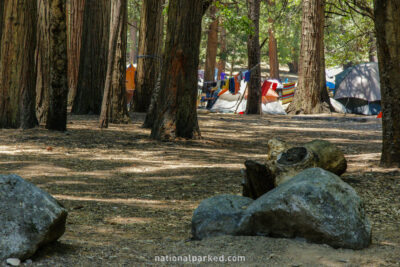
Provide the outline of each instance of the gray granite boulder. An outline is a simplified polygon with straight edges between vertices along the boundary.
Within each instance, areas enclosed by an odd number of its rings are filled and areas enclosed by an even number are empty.
[[[55,241],[64,234],[67,212],[52,196],[16,175],[0,175],[0,260],[4,260],[8,258],[17,258],[23,260],[28,258],[34,254],[40,246]]]
[[[253,201],[253,199],[235,195],[219,195],[203,200],[194,212],[192,219],[192,234],[194,239],[202,239],[208,237],[223,235],[233,235],[244,234],[238,227],[241,219],[245,210]]]
[[[246,210],[239,226],[240,229],[251,229],[253,235],[260,235],[291,238],[296,237],[302,238],[315,243],[324,243],[336,248],[362,249],[370,245],[371,239],[371,226],[366,216],[363,203],[353,188],[342,180],[336,175],[320,168],[311,168],[303,171],[290,180],[263,195],[252,203]]]

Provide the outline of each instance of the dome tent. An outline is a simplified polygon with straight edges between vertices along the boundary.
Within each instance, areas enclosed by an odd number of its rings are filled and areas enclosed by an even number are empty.
[[[364,63],[349,68],[336,75],[336,82],[334,99],[343,104],[346,108],[347,113],[361,114],[366,115],[375,115],[379,113],[381,109],[381,96],[378,63]]]

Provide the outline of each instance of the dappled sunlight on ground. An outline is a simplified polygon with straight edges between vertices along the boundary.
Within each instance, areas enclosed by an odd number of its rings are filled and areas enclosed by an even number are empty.
[[[233,253],[246,255],[249,260],[244,266],[355,266],[391,266],[400,261],[400,256],[389,255],[400,255],[400,173],[398,169],[384,169],[379,166],[381,143],[381,128],[379,119],[358,120],[339,115],[333,120],[316,119],[308,120],[283,116],[243,116],[228,114],[210,114],[198,116],[203,139],[192,141],[160,142],[149,139],[149,130],[140,128],[145,114],[133,114],[133,123],[125,125],[110,125],[109,129],[99,130],[96,116],[73,116],[69,118],[68,131],[64,133],[48,131],[43,128],[28,130],[0,130],[0,173],[16,173],[52,194],[69,210],[66,233],[56,245],[46,248],[39,253],[32,266],[85,266],[141,266],[154,263],[154,256],[168,254],[217,255]],[[355,188],[365,202],[367,214],[371,219],[374,231],[372,247],[362,251],[338,250],[322,245],[309,244],[293,240],[258,237],[221,237],[210,240],[186,242],[191,237],[191,213],[203,199],[219,194],[241,194],[241,169],[246,159],[265,161],[267,140],[277,137],[294,145],[301,145],[314,139],[323,139],[334,143],[343,150],[348,161],[348,170],[341,178]]]

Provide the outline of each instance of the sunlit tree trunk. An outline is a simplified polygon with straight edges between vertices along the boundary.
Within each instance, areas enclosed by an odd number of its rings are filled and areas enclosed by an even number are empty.
[[[270,27],[269,25],[268,36],[268,49],[269,59],[270,73],[269,78],[274,79],[279,79],[279,63],[277,46],[277,42],[275,37],[274,26],[275,21],[271,16],[268,20]],[[271,9],[276,9],[276,5],[275,0],[271,0],[267,2],[269,3],[267,4],[271,6]]]
[[[0,1],[0,41],[2,36],[3,21],[3,17],[4,5],[4,1]],[[0,50],[0,57],[1,55],[1,48]]]
[[[375,37],[373,33],[370,33],[369,40],[369,61],[372,62],[378,62],[377,53],[377,47]]]
[[[83,17],[85,4],[85,0],[69,0],[67,7],[67,17],[68,49],[68,88],[69,86],[68,104],[72,106],[77,91],[78,75],[79,71],[80,55],[82,35],[83,23]]]
[[[144,0],[142,4],[141,17],[141,23],[139,37],[139,53],[135,92],[133,98],[134,103],[133,108],[135,112],[146,112],[148,109],[151,101],[151,97],[155,87],[156,82],[160,69],[162,38],[162,29],[163,25],[162,14],[164,0]]]
[[[37,117],[41,123],[45,123],[47,129],[64,131],[66,130],[67,116],[67,99],[68,91],[67,68],[68,64],[67,59],[67,44],[66,21],[66,12],[65,1],[59,0],[38,0],[38,12],[37,57],[37,80],[36,85],[37,99],[36,103]]]
[[[297,114],[310,114],[327,112],[331,111],[330,101],[326,87],[324,55],[324,8],[325,4],[324,0],[304,0],[302,3],[303,16],[302,14],[302,35],[299,64],[299,79],[293,102],[289,106],[287,112]]]
[[[72,107],[72,113],[77,114],[100,114],[107,69],[107,62],[109,43],[110,17],[111,0],[86,0],[85,3],[82,36],[82,40],[80,56],[77,91]]]
[[[381,161],[381,165],[388,167],[400,167],[400,74],[400,16],[400,6],[398,0],[375,0],[375,26],[377,35],[378,55],[381,88],[383,117],[382,118],[383,138]]]
[[[260,0],[247,0],[249,8],[249,17],[252,22],[253,29],[253,33],[249,36],[248,41],[247,47],[248,51],[248,68],[251,72],[250,81],[248,87],[248,96],[246,108],[246,114],[261,114],[261,85],[260,56],[259,31],[260,4]]]
[[[125,123],[129,122],[129,118],[127,112],[125,93],[126,75],[126,58],[127,36],[127,0],[113,0],[111,9],[110,36],[107,74],[101,113],[100,118],[100,128],[108,127],[108,122],[115,123]]]
[[[206,54],[206,58],[204,74],[204,80],[207,81],[214,81],[215,79],[215,74],[216,60],[218,45],[218,19],[216,16],[217,9],[214,5],[210,7],[210,17],[212,22],[210,24],[208,30],[208,37]]]
[[[151,137],[155,139],[174,139],[178,137],[192,139],[200,136],[200,132],[198,124],[196,108],[197,88],[197,82],[199,59],[202,16],[207,2],[202,0],[170,0],[168,11],[168,18],[166,42],[162,73],[157,108],[157,115],[151,133]]]
[[[1,41],[0,80],[0,128],[31,128],[37,125],[37,121],[35,113],[35,87],[36,83],[35,62],[36,26],[36,16],[37,0],[3,0],[4,8],[4,22]]]
[[[220,76],[222,72],[225,72],[226,68],[226,60],[227,54],[226,56],[227,51],[226,34],[226,28],[221,25],[218,27],[220,28],[219,33],[219,46],[220,44],[219,51],[219,60],[217,66],[218,64],[218,79],[220,79]]]
[[[131,22],[132,25],[128,26],[130,27],[130,34],[131,44],[130,48],[129,59],[131,63],[136,63],[137,61],[137,35],[138,27],[136,19]]]
[[[277,46],[277,42],[275,37],[273,28],[270,28],[269,31],[269,56],[270,74],[270,78],[273,79],[278,79],[280,78],[279,73],[279,63]]]

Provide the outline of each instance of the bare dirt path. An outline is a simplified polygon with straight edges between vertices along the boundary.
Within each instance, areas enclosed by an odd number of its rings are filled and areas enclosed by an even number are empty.
[[[400,266],[400,173],[398,169],[383,169],[378,166],[381,146],[381,124],[377,119],[358,120],[336,115],[336,119],[322,119],[306,120],[289,116],[247,116],[214,114],[200,115],[200,123],[203,139],[195,141],[159,142],[148,139],[149,131],[140,128],[144,114],[134,114],[134,123],[127,125],[113,125],[107,130],[97,129],[97,116],[72,116],[66,133],[50,132],[42,128],[24,131],[18,130],[0,130],[0,173],[16,173],[52,194],[69,210],[66,233],[58,242],[41,250],[33,259],[31,266],[142,266],[185,265],[184,262],[155,262],[155,256],[225,256],[244,256],[246,261],[239,263],[229,262],[225,265],[250,266]],[[373,226],[373,243],[370,248],[359,251],[336,249],[323,245],[310,244],[303,241],[260,237],[221,237],[200,241],[189,241],[191,213],[203,199],[218,194],[241,194],[241,169],[246,159],[264,159],[266,152],[266,142],[274,136],[295,144],[300,144],[319,138],[334,142],[344,151],[349,163],[348,171],[342,178],[356,189],[365,202],[367,212]],[[221,266],[220,262],[209,262],[210,258],[202,258],[204,266]]]

